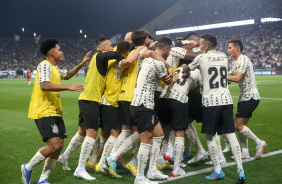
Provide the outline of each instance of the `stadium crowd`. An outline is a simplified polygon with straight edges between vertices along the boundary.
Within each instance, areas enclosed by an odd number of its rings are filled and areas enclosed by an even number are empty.
[[[262,24],[262,27],[254,26],[247,26],[223,29],[220,29],[204,31],[197,33],[200,35],[206,32],[214,33],[218,38],[220,44],[218,50],[224,52],[228,55],[227,50],[228,42],[235,38],[241,39],[244,44],[244,48],[243,53],[250,57],[255,69],[265,69],[269,68],[278,69],[282,69],[281,63],[282,57],[281,42],[282,34],[281,23]],[[23,38],[16,42],[12,37],[0,38],[0,59],[1,63],[0,67],[0,71],[23,70],[30,69],[35,70],[37,65],[43,58],[39,52],[39,45],[35,43],[33,39]],[[81,58],[81,53],[84,53],[89,50],[95,51],[94,43],[94,39],[60,39],[60,45],[64,53],[64,61],[58,64],[60,68],[69,70],[79,63]],[[180,32],[179,34],[171,35],[171,38],[182,34]],[[231,58],[228,59],[231,63]]]
[[[232,1],[228,0],[219,0],[211,2],[209,1],[202,1],[192,0],[190,1],[182,1],[182,5],[183,9],[182,13],[166,24],[162,26],[157,28],[158,30],[176,28],[191,26],[224,22],[234,21],[250,19],[254,19],[270,17],[282,18],[278,16],[281,15],[280,10],[282,3],[281,1],[269,1],[271,0],[261,1],[251,0],[247,1],[241,0]]]

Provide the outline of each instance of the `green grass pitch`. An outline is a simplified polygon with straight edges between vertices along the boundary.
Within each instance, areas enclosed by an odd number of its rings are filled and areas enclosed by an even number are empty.
[[[40,147],[46,145],[42,141],[39,133],[33,120],[27,118],[30,97],[32,92],[33,84],[29,86],[26,79],[1,79],[0,82],[0,162],[0,184],[17,184],[21,183],[21,173],[20,168],[21,164],[26,163],[30,160]],[[264,153],[267,153],[282,149],[282,121],[280,116],[282,112],[282,76],[256,76],[259,91],[262,99],[258,107],[253,114],[253,118],[249,121],[249,126],[256,135],[268,143]],[[276,155],[249,162],[243,165],[246,173],[246,183],[272,183],[282,183],[281,165],[282,161],[282,154]],[[63,171],[61,166],[58,164],[49,177],[50,183],[66,184],[95,183],[104,184],[127,183],[134,183],[134,178],[125,170],[118,169],[118,173],[124,176],[120,179],[115,179],[96,173],[91,170],[87,169],[91,175],[98,179],[94,181],[87,181],[74,178],[72,172]],[[78,112],[77,100],[80,93],[66,91],[61,93],[64,115],[64,119],[68,136],[65,140],[65,149],[71,138],[77,132]],[[224,168],[226,176],[223,180],[211,182],[204,179],[204,176],[210,173],[199,174],[166,183],[236,183],[237,177],[236,170],[236,166]],[[236,105],[238,100],[239,88],[237,84],[232,84],[229,86],[234,102],[234,113],[236,110]],[[31,180],[31,184],[36,184],[40,176],[42,170],[43,164],[35,168],[32,174]],[[80,151],[79,148],[70,158],[69,165],[72,169],[76,168]],[[194,171],[210,167],[202,163],[185,168],[186,172]],[[74,78],[67,81],[63,81],[62,84],[84,83],[85,78]],[[249,140],[250,155],[255,156],[255,144]],[[204,139],[204,135],[199,133],[203,146],[207,149],[206,143]],[[228,162],[232,161],[230,158],[232,153],[229,152],[225,154]],[[194,124],[199,132],[201,124]],[[125,155],[125,159],[129,158],[131,152]],[[165,173],[170,175],[171,171],[167,170]],[[192,145],[192,151],[195,155],[195,150]]]

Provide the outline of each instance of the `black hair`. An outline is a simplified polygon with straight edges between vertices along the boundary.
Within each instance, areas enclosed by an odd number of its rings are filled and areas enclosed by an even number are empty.
[[[178,36],[177,35],[176,40],[183,40],[184,38],[184,36],[180,35],[182,36]]]
[[[186,40],[191,36],[193,35],[198,37],[197,33],[193,32],[186,34],[183,39]]]
[[[103,42],[109,39],[106,37],[102,37],[98,38],[95,42],[96,49],[102,42]]]
[[[172,40],[166,37],[162,37],[157,43],[156,45],[156,49],[163,49],[163,48],[168,46],[172,46]]]
[[[148,36],[149,35],[147,31],[143,29],[141,29],[133,31],[132,36],[131,34],[131,39],[135,46],[141,46],[145,43],[144,42]]]
[[[151,35],[147,35],[149,36],[147,37],[155,42],[155,40]]]
[[[209,45],[213,48],[217,46],[218,44],[217,38],[213,35],[211,34],[203,34],[205,35],[201,35],[201,38],[207,41]]]
[[[241,40],[237,39],[234,39],[232,40],[228,43],[232,43],[235,47],[239,46],[241,53],[243,50],[243,45]]]
[[[40,52],[44,55],[46,56],[48,52],[49,51],[53,48],[54,48],[57,46],[55,45],[59,43],[58,40],[54,39],[47,39],[43,41],[40,46]]]
[[[120,54],[126,53],[130,51],[131,45],[128,41],[123,41],[125,40],[118,42],[117,47],[117,52],[122,53]]]

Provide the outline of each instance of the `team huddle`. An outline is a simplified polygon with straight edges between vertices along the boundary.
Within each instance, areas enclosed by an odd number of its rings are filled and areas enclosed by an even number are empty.
[[[231,148],[237,167],[238,183],[245,183],[245,175],[241,159],[249,159],[248,140],[256,142],[256,159],[260,158],[267,143],[259,138],[246,126],[253,112],[259,104],[260,98],[256,84],[252,63],[248,57],[242,54],[244,44],[239,40],[230,40],[227,51],[234,60],[228,75],[228,60],[226,54],[216,51],[217,39],[214,35],[205,34],[200,37],[194,32],[178,38],[174,41],[164,37],[156,41],[151,37],[147,31],[141,29],[126,33],[124,40],[119,42],[114,49],[108,38],[102,37],[96,40],[96,52],[90,62],[84,86],[79,84],[67,85],[61,85],[61,79],[67,80],[71,78],[86,64],[89,59],[91,52],[87,53],[80,64],[65,73],[57,65],[64,57],[56,39],[48,39],[42,42],[39,50],[47,58],[38,65],[31,98],[28,117],[34,120],[43,140],[47,145],[41,148],[28,163],[21,166],[23,184],[29,184],[32,170],[44,161],[45,163],[38,184],[49,184],[48,177],[58,161],[66,171],[71,171],[68,165],[68,158],[81,146],[80,154],[77,167],[74,172],[75,177],[87,180],[96,180],[86,171],[86,167],[114,178],[123,178],[117,171],[117,166],[128,170],[135,178],[134,184],[155,184],[157,180],[164,180],[170,177],[161,172],[162,169],[172,169],[171,177],[178,177],[186,174],[182,168],[206,159],[210,157],[211,161],[205,163],[215,166],[212,174],[204,177],[209,180],[223,179],[225,175],[221,166],[226,163],[220,143],[220,137],[225,138],[227,151]],[[61,152],[64,146],[64,140],[67,136],[64,123],[60,97],[60,92],[65,90],[81,92],[78,99],[79,113],[78,130],[62,155]],[[240,88],[240,94],[235,119],[233,115],[233,101],[228,86],[232,81],[238,83]],[[208,152],[203,148],[194,125],[194,121],[202,123],[201,133],[204,133],[207,142]],[[125,163],[122,155],[133,149],[132,157]],[[192,159],[191,144],[195,146],[196,154]],[[241,148],[234,131],[238,130]],[[145,170],[149,161],[149,167],[145,176]],[[185,159],[191,159],[185,164]],[[100,134],[96,135],[100,127]]]

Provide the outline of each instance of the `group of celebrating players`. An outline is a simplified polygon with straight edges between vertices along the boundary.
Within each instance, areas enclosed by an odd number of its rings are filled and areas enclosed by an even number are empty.
[[[41,53],[45,55],[47,59],[38,64],[29,110],[29,118],[34,119],[43,140],[47,145],[41,148],[28,163],[21,166],[23,184],[29,184],[32,170],[38,165],[45,161],[42,173],[37,184],[49,184],[48,177],[58,161],[62,165],[64,170],[71,171],[68,165],[68,160],[72,153],[81,146],[81,151],[77,167],[73,176],[87,180],[96,180],[84,168],[89,167],[95,171],[117,178],[123,177],[116,170],[117,166],[128,169],[135,178],[134,184],[155,184],[154,180],[163,180],[169,177],[159,170],[164,169],[172,169],[172,177],[185,175],[183,159],[192,158],[191,149],[191,143],[195,146],[197,153],[187,164],[195,163],[210,157],[214,168],[213,173],[205,178],[210,180],[223,179],[225,175],[220,166],[226,162],[220,144],[221,135],[230,146],[237,165],[238,183],[245,183],[245,175],[241,160],[250,158],[248,147],[248,138],[256,143],[256,153],[255,158],[260,158],[266,145],[265,141],[261,140],[246,126],[260,100],[251,61],[248,57],[242,54],[243,46],[242,42],[236,39],[229,42],[228,52],[234,60],[228,76],[228,60],[226,54],[216,51],[217,39],[213,34],[203,34],[200,39],[196,33],[190,33],[173,41],[166,37],[160,38],[156,43],[146,30],[141,29],[126,33],[125,40],[120,41],[114,49],[111,43],[105,36],[96,40],[96,52],[90,62],[84,86],[79,84],[69,85],[61,85],[61,79],[67,80],[74,76],[89,59],[91,52],[87,53],[82,62],[70,71],[62,72],[56,64],[62,60],[63,54],[56,39],[48,39],[42,42],[40,49]],[[67,136],[62,115],[60,92],[66,90],[81,92],[78,100],[79,112],[78,130],[71,140],[64,153],[60,155],[64,145],[64,140]],[[233,116],[233,102],[228,87],[231,82],[239,82],[240,94],[235,120]],[[207,140],[208,152],[204,150],[193,124],[194,120],[202,123],[202,132]],[[133,157],[125,164],[122,155],[133,148]],[[234,130],[238,130],[242,152]],[[145,170],[149,160],[149,168],[145,178]],[[102,152],[99,162],[97,160],[101,150]],[[96,134],[101,127],[100,136]]]

